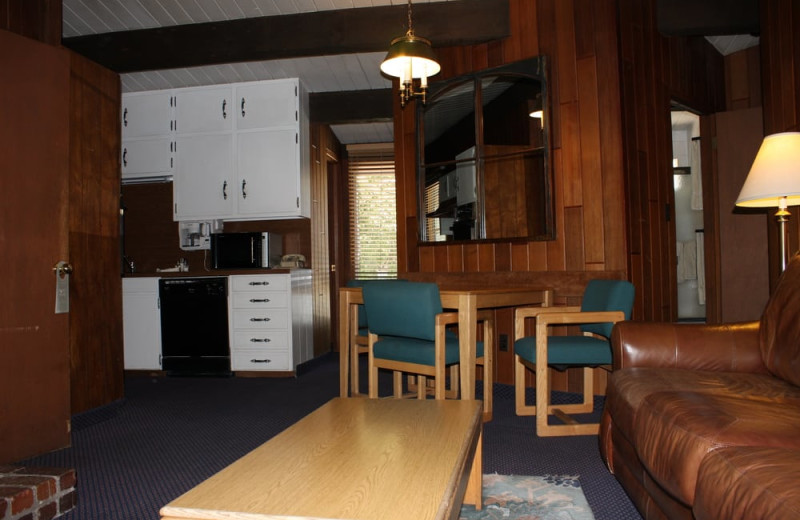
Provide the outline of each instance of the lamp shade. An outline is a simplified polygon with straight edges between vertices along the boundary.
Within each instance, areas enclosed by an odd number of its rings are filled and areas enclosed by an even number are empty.
[[[393,40],[385,58],[380,67],[385,74],[403,79],[426,78],[435,75],[441,70],[430,43],[427,39],[415,36],[411,33]]]
[[[769,135],[763,141],[739,195],[736,201],[736,206],[751,207],[776,207],[780,206],[781,199],[786,198],[786,206],[800,205],[800,132],[786,132]]]

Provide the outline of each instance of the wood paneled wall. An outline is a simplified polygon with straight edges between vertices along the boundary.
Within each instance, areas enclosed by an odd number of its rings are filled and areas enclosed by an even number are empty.
[[[556,239],[552,241],[513,240],[476,243],[421,245],[417,243],[418,231],[414,158],[414,109],[395,109],[396,155],[398,174],[399,271],[445,272],[532,271],[600,271],[609,270],[626,271],[627,253],[625,241],[621,141],[615,2],[607,0],[597,2],[564,0],[510,0],[511,37],[500,41],[476,46],[439,49],[442,68],[440,79],[541,55],[549,57],[550,127],[554,181]]]
[[[461,273],[466,278],[473,278],[476,272],[509,272],[511,278],[526,272],[570,272],[615,273],[637,285],[634,319],[671,320],[677,317],[674,228],[666,218],[673,199],[671,161],[670,102],[673,98],[700,111],[712,112],[724,106],[724,71],[722,57],[702,38],[664,38],[656,31],[655,0],[510,0],[511,37],[500,41],[476,46],[438,49],[442,72],[438,80],[539,55],[549,57],[548,78],[556,240],[542,242],[518,240],[457,244],[419,244],[417,221],[413,110],[395,107],[396,165],[398,176],[398,219],[399,265],[400,272]],[[511,311],[497,312],[499,334],[513,335]],[[581,291],[578,284],[569,284],[577,292],[556,295],[556,303],[575,302]],[[498,381],[507,382],[509,367],[498,366]]]
[[[764,135],[789,131],[800,131],[800,0],[770,0],[760,2],[760,13],[761,35],[760,40],[763,98]],[[770,214],[768,229],[770,255],[770,279],[773,287],[780,273],[780,259],[778,241],[777,224]],[[800,207],[790,208],[792,215],[789,225],[788,250],[792,253],[798,250],[800,242]]]
[[[0,29],[7,30],[48,44],[57,46],[61,44],[62,28],[62,0],[0,0]]]
[[[524,283],[530,273],[593,273],[627,278],[628,250],[625,223],[625,202],[620,99],[616,1],[611,0],[510,0],[511,37],[500,41],[477,46],[440,49],[441,79],[540,55],[547,56],[549,61],[548,82],[550,105],[549,131],[551,137],[556,237],[553,241],[512,240],[454,244],[419,244],[414,159],[414,110],[395,108],[396,166],[398,173],[398,212],[399,266],[400,272],[461,273],[464,278],[476,280],[476,273],[507,272],[506,283]],[[556,293],[557,303],[576,303],[586,281],[584,276],[564,285],[569,291]],[[496,364],[498,382],[513,382],[512,356],[502,353]],[[510,308],[496,312],[498,333],[513,338],[513,315]],[[562,374],[553,387],[572,388],[569,376]]]
[[[620,93],[623,111],[625,169],[627,180],[627,220],[630,255],[630,279],[636,285],[638,299],[636,316],[647,320],[670,321],[677,319],[677,298],[674,217],[674,194],[672,168],[672,142],[669,112],[672,100],[701,113],[711,113],[724,109],[724,63],[721,55],[703,38],[662,37],[657,30],[653,1],[620,0],[620,46],[622,85]],[[706,229],[706,242],[713,241],[713,229]]]
[[[313,306],[314,352],[315,357],[331,351],[333,346],[332,322],[337,318],[336,307],[332,303],[331,265],[336,265],[335,239],[329,236],[330,231],[338,229],[336,221],[330,222],[339,213],[335,211],[337,198],[332,194],[333,186],[337,184],[337,173],[342,172],[339,157],[340,143],[328,125],[312,123],[310,128],[311,136],[311,189],[312,193],[311,242],[312,256],[308,259],[313,272]]]

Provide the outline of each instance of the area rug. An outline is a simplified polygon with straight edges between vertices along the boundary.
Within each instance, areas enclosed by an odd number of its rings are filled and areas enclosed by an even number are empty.
[[[479,512],[471,505],[463,505],[459,520],[594,520],[594,516],[582,491],[578,476],[551,475],[539,476],[513,476],[493,474],[483,474],[483,508]]]

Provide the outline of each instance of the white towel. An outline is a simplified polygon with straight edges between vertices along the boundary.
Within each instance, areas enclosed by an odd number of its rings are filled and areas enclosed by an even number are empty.
[[[700,139],[691,141],[690,152],[690,167],[692,187],[691,210],[703,210],[702,170],[701,167],[701,156]]]
[[[677,279],[678,283],[688,280],[695,280],[697,277],[697,260],[696,253],[697,249],[695,240],[680,243],[680,247],[678,248],[679,254],[677,261]]]
[[[696,243],[696,255],[698,295],[698,301],[700,305],[706,305],[705,277],[704,264],[704,231],[698,231],[695,233]]]

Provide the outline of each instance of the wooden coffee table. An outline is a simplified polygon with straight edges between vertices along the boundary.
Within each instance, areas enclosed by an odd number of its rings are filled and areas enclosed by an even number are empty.
[[[213,519],[235,520],[296,519],[402,520],[457,519],[463,502],[480,507],[482,467],[482,408],[480,400],[418,400],[335,398],[272,439],[162,508],[160,513],[163,520]]]

